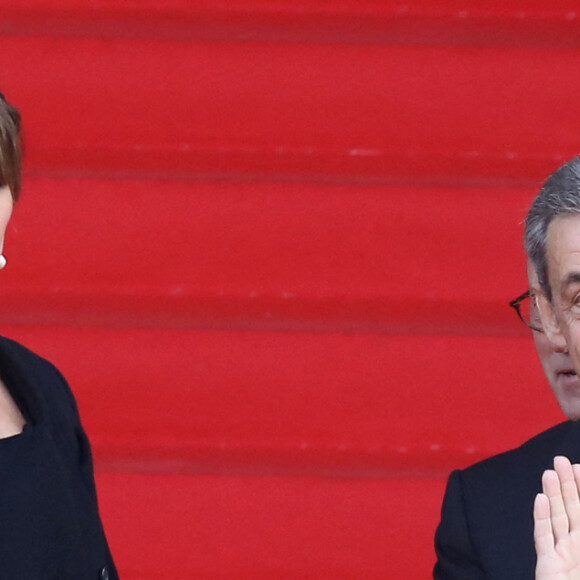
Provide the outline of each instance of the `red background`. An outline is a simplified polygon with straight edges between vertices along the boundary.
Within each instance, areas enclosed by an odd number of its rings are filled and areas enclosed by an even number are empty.
[[[8,233],[0,290],[1,331],[53,360],[72,383],[95,451],[102,514],[121,575],[125,580],[155,578],[426,578],[434,564],[433,537],[448,472],[509,448],[563,419],[543,376],[529,335],[506,304],[526,288],[521,222],[543,178],[579,151],[580,25],[575,2],[442,2],[237,0],[225,2],[0,0],[0,88],[23,112],[27,151],[24,193]]]

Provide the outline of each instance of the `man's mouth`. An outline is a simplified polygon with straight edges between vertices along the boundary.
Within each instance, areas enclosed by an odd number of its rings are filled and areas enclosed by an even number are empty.
[[[558,378],[557,378],[560,389],[563,389],[563,393],[565,393],[569,396],[580,397],[580,376],[572,369],[568,368],[558,372]]]

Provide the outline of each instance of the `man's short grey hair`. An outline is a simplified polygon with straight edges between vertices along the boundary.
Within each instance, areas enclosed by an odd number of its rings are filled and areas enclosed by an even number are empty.
[[[580,214],[580,155],[561,167],[548,178],[532,205],[525,220],[525,248],[528,256],[534,265],[537,273],[540,286],[549,300],[553,299],[548,279],[546,251],[548,228],[552,220],[556,217],[573,214]]]

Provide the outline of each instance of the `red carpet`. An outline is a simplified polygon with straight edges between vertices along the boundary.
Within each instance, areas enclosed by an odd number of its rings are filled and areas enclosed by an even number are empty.
[[[229,2],[165,1],[0,0],[1,90],[23,110],[28,155],[25,187],[5,244],[9,265],[0,278],[1,330],[56,362],[74,387],[94,447],[103,516],[123,579],[427,579],[433,564],[433,535],[448,472],[515,445],[563,418],[543,378],[529,335],[506,304],[526,288],[520,223],[539,184],[558,164],[580,152],[578,88],[580,20],[573,2],[511,2],[417,2],[233,0]]]

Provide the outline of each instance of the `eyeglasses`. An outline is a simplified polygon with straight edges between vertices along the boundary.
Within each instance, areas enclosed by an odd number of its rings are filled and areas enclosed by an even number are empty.
[[[539,332],[543,332],[541,321],[538,313],[535,295],[533,295],[528,291],[519,296],[508,304],[515,309],[519,317],[524,323],[527,326],[533,330]]]

